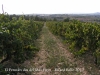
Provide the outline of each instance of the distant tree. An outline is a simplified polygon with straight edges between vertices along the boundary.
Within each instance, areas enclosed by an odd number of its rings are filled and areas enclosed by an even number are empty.
[[[54,17],[53,21],[57,21],[56,17],[55,19]]]
[[[38,16],[35,16],[35,21],[40,21],[42,19]]]
[[[70,20],[69,16],[68,18],[64,19],[64,22],[69,22]]]

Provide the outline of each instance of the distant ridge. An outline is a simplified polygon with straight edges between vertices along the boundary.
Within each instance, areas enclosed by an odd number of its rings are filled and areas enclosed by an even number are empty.
[[[95,15],[100,15],[100,12],[96,12],[96,13],[93,14]]]

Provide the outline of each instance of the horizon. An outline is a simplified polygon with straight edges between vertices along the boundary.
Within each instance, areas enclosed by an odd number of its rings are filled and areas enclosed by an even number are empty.
[[[19,14],[11,14],[7,13],[10,15],[89,15],[100,14],[100,12],[95,12],[91,13],[49,13],[51,14],[47,13],[42,14],[44,13],[36,13],[24,14],[25,13]]]

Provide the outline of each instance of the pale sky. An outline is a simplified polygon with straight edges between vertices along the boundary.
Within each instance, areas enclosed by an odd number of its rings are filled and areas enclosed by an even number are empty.
[[[77,13],[89,13],[100,12],[100,0],[0,0],[0,13],[2,13],[2,3],[4,7],[4,11],[8,13],[9,14],[24,14],[22,13],[27,14],[34,14],[32,13],[39,14],[61,14],[72,13],[70,14]]]

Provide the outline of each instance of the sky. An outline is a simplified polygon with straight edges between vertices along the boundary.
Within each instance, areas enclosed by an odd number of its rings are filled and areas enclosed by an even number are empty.
[[[3,5],[4,12],[7,12],[9,14],[74,14],[87,13],[91,13],[100,12],[100,0],[0,0],[0,13],[2,13],[2,3]]]

